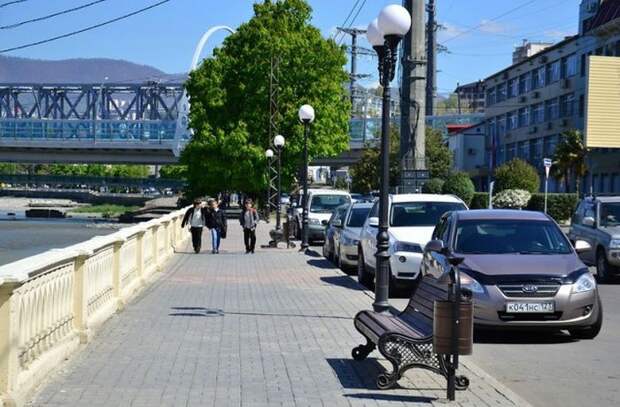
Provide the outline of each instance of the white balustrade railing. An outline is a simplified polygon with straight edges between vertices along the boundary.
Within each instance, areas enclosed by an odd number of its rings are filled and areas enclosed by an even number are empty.
[[[185,208],[154,220],[122,229],[110,235],[96,237],[84,242],[61,249],[56,249],[8,264],[0,267],[0,406],[5,405],[21,404],[25,396],[53,369],[82,343],[86,343],[103,322],[115,312],[121,310],[129,299],[143,288],[153,275],[161,269],[177,247],[185,242],[189,234],[182,231],[180,227]]]

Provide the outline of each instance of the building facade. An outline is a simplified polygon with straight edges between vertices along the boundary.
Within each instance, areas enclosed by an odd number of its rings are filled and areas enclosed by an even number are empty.
[[[589,58],[592,54],[620,58],[620,0],[583,0],[580,10],[580,33],[568,38],[485,79],[486,107],[485,111],[487,162],[491,168],[517,157],[525,160],[536,167],[543,174],[543,157],[552,157],[564,131],[571,129],[584,130],[587,96],[586,92]],[[592,176],[585,179],[585,191],[589,190],[589,180],[592,179],[593,192],[620,192],[620,150],[604,149],[594,149],[589,155]],[[563,191],[563,182],[550,179],[550,191]]]
[[[455,90],[457,97],[458,113],[483,113],[485,109],[485,92],[484,88],[485,84],[483,81],[474,82],[458,86]]]
[[[513,52],[512,61],[512,65],[517,64],[536,54],[553,45],[553,43],[534,42],[530,42],[524,38],[522,45],[516,46]]]

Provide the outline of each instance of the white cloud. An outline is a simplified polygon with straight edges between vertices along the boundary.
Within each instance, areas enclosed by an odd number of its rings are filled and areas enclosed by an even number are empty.
[[[448,22],[442,22],[443,29],[438,31],[438,37],[439,43],[453,37],[461,35],[467,31],[467,28],[458,26]]]
[[[510,30],[507,25],[492,21],[484,19],[479,23],[478,31],[485,33],[493,33],[491,34],[504,33]]]
[[[556,30],[548,30],[544,32],[545,37],[555,40],[561,40],[565,38],[567,36],[573,35],[573,33],[568,31]]]

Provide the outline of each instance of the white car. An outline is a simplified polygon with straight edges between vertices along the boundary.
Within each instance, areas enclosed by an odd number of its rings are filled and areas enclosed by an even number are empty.
[[[307,202],[308,208],[308,237],[309,243],[316,241],[324,241],[325,237],[324,233],[325,225],[329,220],[334,210],[341,205],[349,204],[352,198],[348,192],[339,190],[323,189],[309,189]],[[302,208],[298,206],[294,212],[297,236],[301,239],[302,227]],[[302,202],[302,195],[300,195],[299,202]]]
[[[433,230],[443,214],[450,211],[468,209],[464,202],[457,197],[450,195],[416,194],[390,195],[388,215],[389,224],[390,288],[410,288],[412,283],[418,276],[423,255],[423,249],[432,236]],[[371,210],[361,230],[358,248],[358,281],[368,287],[373,281],[376,267],[376,239],[379,223],[379,203],[377,200]]]

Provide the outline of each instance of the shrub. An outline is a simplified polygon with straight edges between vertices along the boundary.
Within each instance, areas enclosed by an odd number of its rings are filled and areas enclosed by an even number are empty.
[[[508,189],[502,191],[493,197],[493,206],[497,208],[512,209],[520,209],[526,207],[531,197],[531,195],[528,191],[524,190],[514,189]]]
[[[540,183],[540,178],[535,168],[526,162],[520,159],[514,159],[496,168],[494,175],[495,179],[495,191],[499,193],[504,190],[511,189],[515,190],[517,189],[527,191],[532,194],[539,191]]]
[[[441,194],[443,189],[443,186],[445,182],[443,179],[437,178],[432,178],[427,182],[423,185],[422,190],[424,193],[433,194]]]
[[[445,182],[442,188],[442,192],[445,194],[451,194],[455,195],[461,199],[469,206],[473,197],[475,192],[475,188],[473,183],[468,174],[462,172],[458,172],[450,175]]]
[[[577,194],[559,193],[548,194],[548,209],[547,213],[558,223],[564,223],[570,219],[578,203],[579,199]],[[527,206],[527,210],[544,211],[544,193],[536,193],[538,194],[533,194]]]
[[[470,209],[487,209],[488,207],[489,195],[487,192],[475,192],[474,195],[470,205],[469,204]]]

